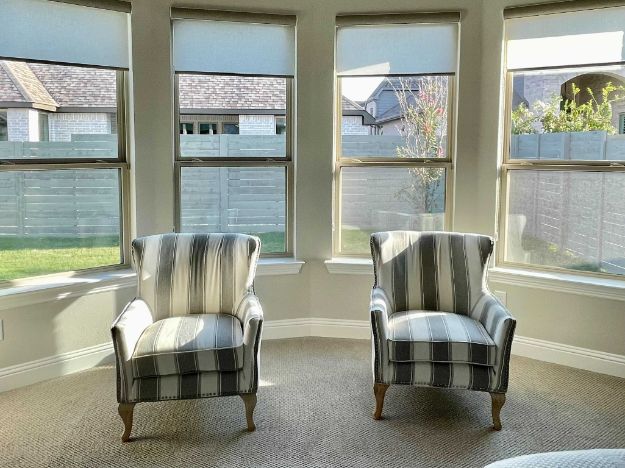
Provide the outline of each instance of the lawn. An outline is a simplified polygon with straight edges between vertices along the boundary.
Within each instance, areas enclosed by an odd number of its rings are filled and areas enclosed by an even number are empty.
[[[71,237],[29,237],[21,238],[0,236],[0,281],[8,281],[21,278],[120,264],[121,258],[118,236],[103,236],[83,238]],[[262,239],[262,253],[277,253],[284,252],[284,233],[280,232],[255,234]]]
[[[118,236],[102,236],[100,237],[79,238],[53,237],[30,237],[26,238],[6,237],[0,237],[0,279],[4,281],[33,276],[111,265],[120,263],[120,250]]]

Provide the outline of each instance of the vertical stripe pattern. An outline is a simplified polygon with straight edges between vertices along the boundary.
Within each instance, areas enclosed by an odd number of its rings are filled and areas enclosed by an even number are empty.
[[[192,314],[221,313],[235,315],[236,309],[244,296],[253,291],[253,280],[260,249],[260,240],[256,237],[239,234],[166,234],[145,237],[134,240],[132,244],[134,264],[138,275],[139,296],[148,303],[156,320],[168,317]]]
[[[391,231],[375,233],[371,236],[371,246],[375,275],[375,286],[379,287],[391,295],[397,311],[414,310],[442,310],[468,315],[485,288],[486,267],[494,246],[491,237],[473,234],[434,232]]]

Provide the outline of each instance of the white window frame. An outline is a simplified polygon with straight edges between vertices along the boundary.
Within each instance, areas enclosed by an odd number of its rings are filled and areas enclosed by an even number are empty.
[[[186,72],[174,72],[174,79],[175,90],[174,95],[174,110],[175,156],[174,160],[175,172],[175,232],[181,232],[181,182],[182,167],[283,167],[285,171],[285,200],[286,204],[285,211],[285,251],[277,253],[262,253],[261,258],[289,258],[294,257],[294,169],[293,146],[294,121],[293,114],[293,96],[294,78],[286,77],[286,122],[287,126],[286,141],[286,153],[284,157],[275,156],[247,157],[220,157],[188,156],[182,157],[180,149],[180,133],[179,129],[180,117],[179,88],[179,74],[189,75],[194,73]]]

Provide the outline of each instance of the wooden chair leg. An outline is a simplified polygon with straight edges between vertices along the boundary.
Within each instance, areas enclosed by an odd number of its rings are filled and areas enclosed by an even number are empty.
[[[257,397],[255,393],[251,394],[242,394],[239,396],[243,399],[245,406],[246,415],[247,423],[247,430],[250,432],[255,431],[256,427],[253,418],[253,414],[257,401]]]
[[[133,412],[135,403],[120,403],[118,407],[118,412],[124,424],[124,431],[122,437],[122,442],[127,442],[130,440],[130,436],[132,428],[133,418]]]
[[[389,386],[388,384],[378,383],[374,383],[374,393],[376,401],[376,406],[374,414],[374,419],[378,420],[382,419],[382,413],[385,395],[386,392]]]
[[[505,393],[497,393],[491,392],[492,408],[492,412],[493,428],[498,431],[501,430],[502,426],[500,417],[500,413],[503,406],[506,400]]]

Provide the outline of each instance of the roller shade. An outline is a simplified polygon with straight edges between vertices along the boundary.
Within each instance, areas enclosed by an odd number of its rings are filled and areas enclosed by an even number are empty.
[[[458,24],[454,23],[442,24],[410,24],[364,25],[337,28],[337,47],[336,68],[339,76],[354,76],[404,74],[452,74],[456,72],[458,52]]]
[[[125,69],[129,68],[129,16],[127,12],[96,8],[47,0],[0,0],[0,57],[99,66]]]
[[[177,72],[193,72],[277,76],[295,76],[295,29],[293,25],[204,20],[174,19],[173,23],[174,67]]]
[[[625,45],[624,41],[625,21],[625,7],[615,7],[515,18],[507,19],[505,25],[507,44],[507,68],[511,70],[520,69],[582,65],[619,63],[625,61]]]

